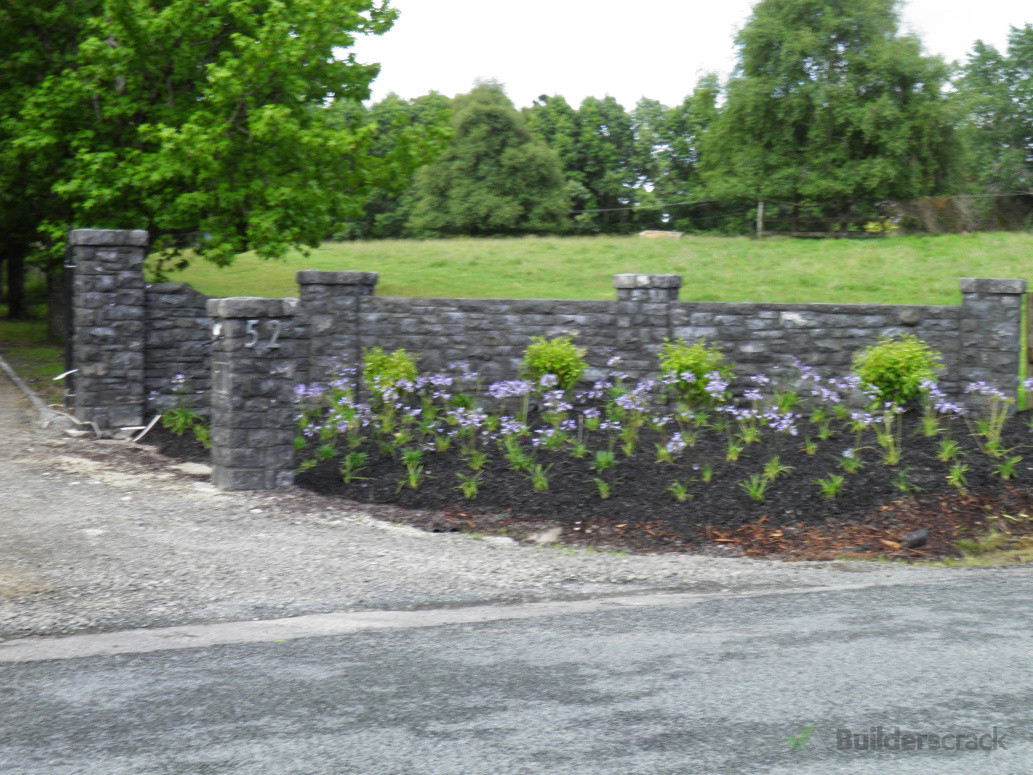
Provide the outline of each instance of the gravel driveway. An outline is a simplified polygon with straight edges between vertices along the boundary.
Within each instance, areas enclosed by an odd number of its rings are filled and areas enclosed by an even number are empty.
[[[0,626],[0,641],[29,636],[273,618],[313,613],[384,608],[404,609],[598,596],[667,590],[706,592],[905,583],[952,575],[959,571],[870,563],[791,563],[683,555],[623,555],[518,544],[509,539],[427,533],[377,520],[357,507],[292,488],[264,494],[220,493],[201,476],[175,469],[159,455],[121,442],[72,439],[56,428],[41,429],[29,400],[5,377],[0,375]]]

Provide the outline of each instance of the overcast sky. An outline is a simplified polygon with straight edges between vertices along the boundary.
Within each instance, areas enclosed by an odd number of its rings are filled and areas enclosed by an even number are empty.
[[[712,71],[727,75],[734,63],[733,37],[748,17],[755,0],[517,0],[391,0],[401,17],[385,36],[360,41],[355,50],[360,61],[382,63],[382,71],[374,86],[374,101],[392,92],[409,99],[435,90],[449,96],[469,91],[478,78],[501,81],[517,107],[526,106],[540,94],[561,94],[576,106],[584,97],[612,95],[629,109],[644,95],[674,105],[691,92],[700,74]],[[1033,0],[905,0],[903,7],[904,26],[918,34],[928,51],[952,60],[965,60],[976,39],[1005,48],[1009,27],[1033,23]]]

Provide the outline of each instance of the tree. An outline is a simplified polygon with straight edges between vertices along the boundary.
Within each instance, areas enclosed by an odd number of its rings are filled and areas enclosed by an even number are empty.
[[[952,113],[942,92],[948,70],[940,58],[923,55],[917,38],[900,34],[895,0],[761,0],[737,38],[738,64],[727,89],[725,104],[704,138],[702,149],[703,176],[709,193],[722,198],[744,200],[771,199],[825,204],[835,215],[843,215],[859,204],[886,198],[911,198],[944,190],[952,181],[958,149]]]
[[[590,193],[594,208],[598,209],[596,216],[596,229],[605,232],[627,231],[633,227],[632,207],[636,202],[635,188],[638,178],[633,164],[634,152],[634,130],[631,117],[613,97],[608,96],[600,100],[593,97],[585,98],[579,109],[581,150],[583,183]]]
[[[707,228],[710,220],[706,207],[698,204],[667,207],[660,206],[703,198],[701,181],[698,168],[700,139],[716,113],[715,102],[717,86],[716,76],[704,76],[692,94],[684,99],[680,105],[668,107],[655,100],[641,99],[631,115],[634,131],[634,154],[632,163],[637,176],[638,204],[651,206],[635,212],[635,222],[639,228],[696,228],[694,221],[701,219],[701,228]]]
[[[291,247],[314,246],[345,219],[358,216],[369,189],[397,174],[391,164],[367,152],[376,135],[373,126],[347,131],[334,127],[323,105],[330,97],[364,100],[379,67],[356,63],[353,53],[340,57],[360,34],[383,34],[395,17],[382,0],[101,0],[72,4],[59,2],[51,13],[60,23],[54,33],[39,4],[5,4],[0,16],[8,40],[3,49],[4,63],[16,62],[15,75],[3,75],[0,111],[0,224],[23,223],[16,244],[5,249],[55,265],[69,227],[147,228],[158,251],[191,245],[196,254],[223,265],[250,248],[264,257],[278,257]],[[41,33],[46,39],[38,45],[26,45]]]
[[[613,97],[585,99],[576,112],[561,95],[551,97],[543,95],[525,112],[531,129],[556,151],[561,160],[573,209],[578,212],[573,222],[579,231],[594,233],[602,231],[627,231],[634,226],[630,208],[635,205],[637,193],[637,174],[634,168],[635,138],[632,119]]]
[[[574,227],[579,230],[594,231],[597,214],[591,210],[597,206],[591,191],[585,186],[586,178],[584,170],[584,150],[581,143],[581,120],[579,114],[561,95],[550,96],[542,94],[529,108],[524,109],[523,114],[532,133],[546,143],[559,157],[566,182],[566,191],[571,208],[576,215],[573,219]]]
[[[456,98],[453,110],[453,139],[437,161],[421,169],[417,176],[418,198],[409,224],[413,230],[439,234],[486,235],[563,231],[569,207],[559,158],[547,145],[533,137],[525,122],[497,83],[482,83],[467,94]]]
[[[337,114],[345,127],[353,130],[361,126],[370,125],[376,128],[376,139],[368,153],[383,159],[400,173],[392,179],[373,189],[363,207],[363,216],[348,225],[348,231],[341,235],[350,238],[395,238],[405,236],[406,225],[415,204],[415,173],[418,168],[434,161],[443,151],[451,137],[452,100],[438,93],[433,92],[411,100],[405,100],[392,93],[366,109],[360,101],[336,102],[330,109]]]
[[[959,99],[967,116],[965,135],[973,155],[972,164],[978,184],[985,190],[995,194],[1020,192],[1033,193],[1033,24],[1010,30],[1008,49],[1003,53],[979,40],[959,80]]]
[[[36,235],[36,225],[54,202],[47,181],[47,159],[16,152],[14,144],[20,140],[15,120],[29,96],[48,77],[71,65],[76,54],[83,20],[99,10],[101,0],[85,0],[79,4],[57,3],[50,6],[28,3],[4,3],[0,8],[0,28],[5,32],[0,38],[0,228],[4,237],[0,243],[0,261],[6,269],[8,311],[9,317],[18,318],[25,316],[24,279],[25,260]]]

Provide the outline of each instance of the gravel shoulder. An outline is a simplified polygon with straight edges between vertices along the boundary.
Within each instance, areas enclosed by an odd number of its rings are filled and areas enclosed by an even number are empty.
[[[99,442],[68,438],[57,428],[40,428],[37,410],[6,376],[0,375],[0,620],[0,640],[146,627],[240,621],[349,610],[426,608],[675,591],[722,592],[915,583],[956,577],[957,573],[1009,573],[1023,570],[967,571],[877,563],[788,563],[682,554],[626,555],[518,544],[510,539],[429,533],[379,520],[359,509],[295,488],[260,494],[219,493],[203,477],[178,470],[152,450],[116,441]]]

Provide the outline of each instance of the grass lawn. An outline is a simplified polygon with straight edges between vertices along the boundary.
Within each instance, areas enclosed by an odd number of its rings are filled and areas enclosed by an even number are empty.
[[[600,237],[410,240],[326,243],[306,256],[294,254],[282,261],[264,261],[247,254],[225,270],[201,262],[168,279],[186,283],[211,296],[296,296],[295,272],[302,269],[379,271],[378,296],[431,297],[614,299],[611,275],[628,272],[682,274],[682,301],[719,301],[954,304],[959,302],[958,277],[1033,279],[1033,235],[1026,233],[984,233],[967,235],[902,236],[878,240],[799,240],[771,237],[759,243],[750,238],[688,237],[678,240],[648,240],[635,237]]]
[[[53,377],[63,372],[64,362],[64,347],[47,341],[45,320],[15,321],[0,319],[0,354],[15,370],[22,379],[27,383],[48,403],[61,403],[63,399],[63,383],[53,381]],[[1,307],[0,313],[7,313]],[[1,375],[0,379],[7,379]]]

